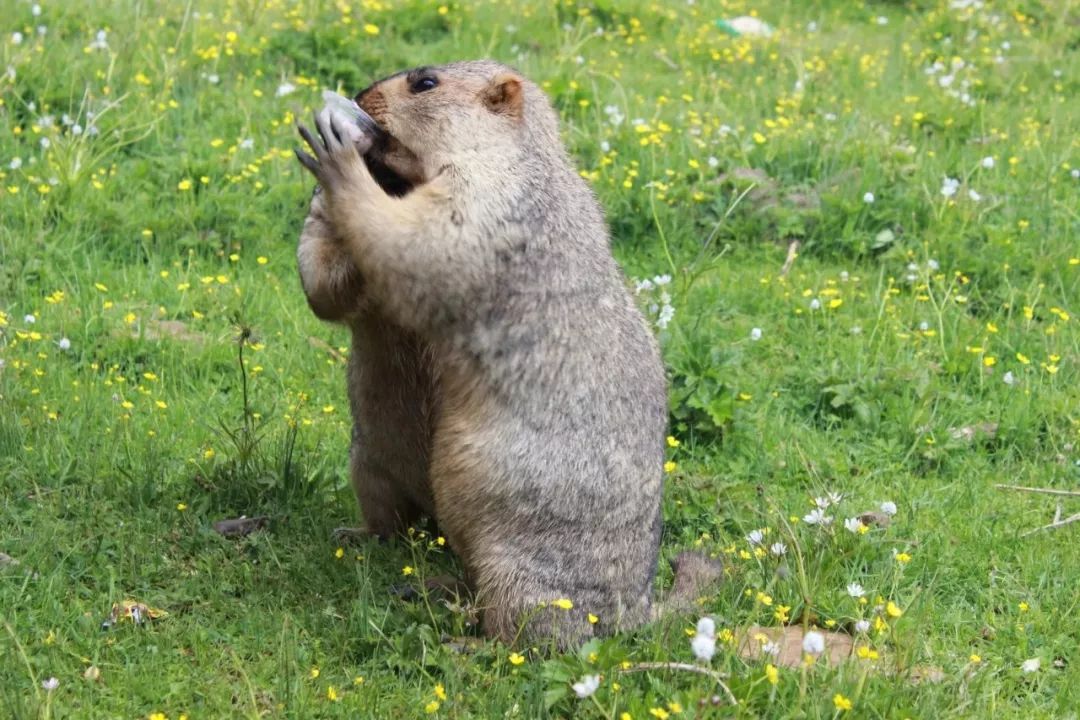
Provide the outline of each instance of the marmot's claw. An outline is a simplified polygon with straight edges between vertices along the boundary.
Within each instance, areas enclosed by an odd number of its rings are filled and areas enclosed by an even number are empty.
[[[317,160],[305,152],[297,148],[293,150],[299,162],[311,173],[318,178],[320,170],[319,164]]]

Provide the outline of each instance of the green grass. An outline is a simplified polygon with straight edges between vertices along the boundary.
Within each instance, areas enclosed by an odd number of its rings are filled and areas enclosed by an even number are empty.
[[[1070,171],[1080,166],[1080,12],[1072,2],[1007,2],[969,11],[941,2],[451,2],[330,2],[46,3],[0,0],[0,239],[0,547],[19,563],[0,567],[0,715],[7,717],[418,717],[430,710],[440,717],[834,717],[836,694],[852,702],[851,717],[1069,717],[1080,704],[1077,526],[1023,536],[1026,531],[1080,510],[1076,498],[998,491],[996,482],[1074,490],[1080,485],[1080,181]],[[486,644],[462,657],[439,639],[476,633],[453,607],[392,597],[390,587],[455,568],[451,554],[426,535],[338,551],[329,531],[357,517],[346,471],[349,424],[342,363],[348,333],[311,316],[299,286],[293,254],[311,185],[291,155],[296,117],[311,113],[325,87],[354,91],[401,67],[477,56],[510,61],[546,87],[563,116],[566,142],[606,208],[617,254],[632,277],[670,276],[674,321],[660,333],[672,385],[673,470],[667,482],[661,589],[677,551],[696,546],[729,558],[729,580],[701,603],[722,633],[712,667],[724,672],[740,707],[714,705],[710,678],[682,671],[619,672],[623,662],[693,661],[687,634],[697,617],[677,618],[564,655],[537,649]],[[743,659],[726,638],[754,624],[779,626],[778,607],[792,624],[853,632],[858,619],[881,620],[857,641],[882,657],[781,669],[773,686],[762,661]],[[170,613],[153,624],[100,629],[113,603],[133,598]],[[755,9],[779,31],[767,41],[726,37],[713,23]],[[270,528],[237,541],[216,535],[212,521],[242,514],[271,516]],[[889,500],[899,508],[890,525],[852,535],[842,521]],[[812,497],[844,493],[828,530],[806,524]],[[788,547],[783,560],[755,555],[744,536],[758,528]],[[603,677],[593,698],[576,700],[569,685],[592,673]],[[802,244],[788,275],[780,273],[791,240]],[[847,596],[849,582],[865,586],[867,604]],[[961,181],[953,197],[941,194],[946,176]]]

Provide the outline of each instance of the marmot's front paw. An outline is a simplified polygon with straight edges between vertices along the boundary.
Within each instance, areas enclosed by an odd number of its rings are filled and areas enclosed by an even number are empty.
[[[366,172],[362,155],[370,149],[373,141],[372,137],[360,129],[354,121],[326,107],[315,117],[315,124],[321,141],[316,139],[304,125],[297,126],[301,136],[314,153],[314,157],[299,149],[294,151],[301,164],[314,175],[322,188],[331,196],[348,187],[355,188]]]

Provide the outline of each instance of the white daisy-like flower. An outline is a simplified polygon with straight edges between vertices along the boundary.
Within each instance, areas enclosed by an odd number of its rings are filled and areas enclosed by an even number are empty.
[[[12,44],[18,45],[22,43],[24,38],[23,34],[17,31],[12,33],[11,40]]]
[[[976,190],[969,188],[968,192],[968,196],[970,200],[977,203],[982,199],[980,194]]]
[[[47,691],[47,692],[51,692],[57,689],[59,685],[58,679],[54,677],[49,677],[49,678],[41,682],[41,687]]]
[[[751,546],[760,545],[763,541],[764,537],[764,533],[759,529],[755,529],[749,533],[746,537],[746,539]]]
[[[1022,673],[1029,674],[1039,671],[1041,666],[1041,658],[1036,657],[1025,660],[1021,666]]]
[[[819,310],[821,306],[821,302],[818,298],[814,298],[810,301],[809,306],[810,310],[814,311]]]
[[[825,515],[824,510],[820,508],[815,508],[808,514],[803,517],[803,521],[809,525],[819,525],[823,527],[826,527],[832,523],[833,518]]]
[[[60,350],[65,351],[69,350],[71,346],[70,340],[66,337],[62,337],[57,343]]]
[[[787,549],[785,544],[781,542],[776,542],[770,545],[769,552],[776,557],[780,557],[786,554]]]
[[[863,196],[863,202],[867,204],[873,204],[875,201],[875,196],[873,192],[866,191]]]
[[[1008,371],[1002,376],[1002,381],[1007,385],[1011,386],[1016,383],[1016,379],[1012,371]]]
[[[985,156],[981,161],[981,166],[985,169],[990,169],[994,168],[995,164],[995,159],[991,156]]]
[[[750,337],[752,341],[756,341],[760,340],[762,336],[762,332],[761,328],[755,327],[750,330]]]
[[[773,641],[768,641],[762,645],[761,650],[763,654],[774,656],[778,656],[780,652],[780,648],[779,644]]]
[[[292,83],[288,82],[282,82],[278,87],[275,93],[276,97],[283,97],[288,95],[292,93],[296,90],[296,86]]]
[[[584,699],[594,694],[598,688],[600,683],[600,679],[599,675],[585,675],[579,682],[572,684],[572,688],[578,698]]]
[[[14,157],[8,164],[9,169],[13,170],[17,170],[22,167],[23,162],[21,157]]]
[[[948,198],[954,196],[958,190],[961,182],[957,179],[946,176],[943,181],[943,183],[940,191],[943,196]]]
[[[864,597],[866,593],[864,588],[858,582],[852,582],[847,585],[846,590],[849,596],[856,599]]]
[[[865,633],[869,631],[870,627],[870,621],[863,619],[859,619],[855,624],[854,628],[857,633]]]
[[[23,319],[25,324],[32,324],[36,323],[36,317],[32,314],[26,314]]]
[[[709,662],[715,653],[716,645],[715,624],[711,617],[703,617],[698,621],[695,634],[691,641],[691,648],[697,660],[701,662]]]
[[[864,525],[859,517],[845,518],[844,525],[845,529],[852,533],[858,534]]]
[[[895,503],[891,501],[885,501],[880,504],[879,509],[885,514],[889,516],[894,516],[897,512],[897,507]]]

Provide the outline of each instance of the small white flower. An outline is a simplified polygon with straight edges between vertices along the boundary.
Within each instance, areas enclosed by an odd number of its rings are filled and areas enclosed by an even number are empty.
[[[927,266],[931,271],[936,271],[940,269],[940,263],[935,259],[931,258],[927,260]]]
[[[578,698],[586,698],[592,695],[598,689],[600,682],[600,677],[597,675],[585,675],[579,682],[572,684],[572,688]]]
[[[32,314],[26,314],[23,319],[25,324],[34,324],[36,321],[36,317]]]
[[[942,187],[940,191],[944,197],[951,197],[956,194],[960,184],[959,179],[951,178],[946,176],[943,181]]]
[[[894,516],[897,512],[897,507],[895,503],[891,501],[885,501],[880,504],[879,509],[885,514],[889,516]]]
[[[252,149],[254,146],[254,140],[251,138],[244,138],[239,144],[240,149]]]
[[[746,539],[751,546],[759,545],[763,542],[764,536],[763,532],[759,529],[755,529],[746,536]]]
[[[873,192],[869,192],[864,193],[863,198],[863,202],[869,204],[873,204],[875,201],[875,196]]]
[[[58,342],[58,346],[60,350],[65,351],[69,350],[71,348],[71,344],[70,340],[66,337],[62,337]]]
[[[107,39],[107,32],[102,29],[97,32],[93,41],[91,42],[89,48],[97,50],[108,50],[109,47]]]
[[[881,26],[888,25],[889,19],[885,16],[878,16],[876,19],[876,23]]]
[[[803,650],[808,654],[815,655],[819,655],[825,651],[825,640],[822,634],[816,631],[809,631],[804,636],[802,646]]]
[[[770,546],[769,550],[771,554],[777,557],[780,557],[786,554],[786,545],[781,542],[775,542]]]
[[[864,619],[860,619],[860,620],[856,622],[854,628],[857,633],[866,633],[870,628],[870,622]]]
[[[715,156],[711,156],[707,159],[707,163],[709,167],[714,169],[719,166],[720,162]]]
[[[642,280],[635,280],[635,294],[639,294],[643,292],[648,292],[652,291],[654,287],[652,282],[647,279]]]
[[[809,306],[810,310],[814,311],[819,310],[821,306],[821,302],[818,298],[814,298],[810,301]]]
[[[844,524],[845,529],[852,533],[859,533],[863,525],[861,519],[857,517],[854,517],[845,519]]]
[[[46,137],[42,137],[40,140],[40,146],[44,149],[48,149],[51,145],[50,139]]]
[[[803,518],[804,522],[810,525],[818,525],[825,527],[831,524],[833,520],[833,518],[824,514],[824,510],[820,508],[815,508]]]
[[[723,137],[731,134],[733,130],[730,126],[726,124],[722,124],[718,129],[718,133]]]
[[[850,278],[849,272],[845,270],[840,273],[839,277],[841,282],[848,282]]]
[[[1022,673],[1029,674],[1039,671],[1041,664],[1041,658],[1035,657],[1024,661],[1021,666]]]
[[[59,685],[58,679],[54,677],[51,677],[41,682],[42,688],[49,692],[56,690]]]
[[[288,95],[292,93],[296,90],[296,86],[289,82],[282,82],[278,87],[275,93],[276,97],[283,97]]]
[[[969,199],[976,203],[981,200],[981,195],[975,190],[969,188],[968,193]]]
[[[600,143],[600,148],[602,152],[606,154],[606,153],[610,152],[611,147],[609,142],[605,140]]]
[[[986,169],[992,169],[995,165],[995,159],[991,156],[985,156],[981,162],[981,166]]]
[[[756,341],[760,340],[762,336],[762,332],[761,328],[755,327],[750,330],[750,338],[752,341]]]
[[[710,617],[705,616],[699,619],[696,625],[696,634],[711,637],[715,637],[715,621]]]
[[[22,167],[23,162],[21,157],[14,157],[9,163],[9,169],[13,170],[17,170]]]
[[[653,282],[656,286],[661,287],[667,285],[671,282],[671,276],[666,274],[662,275],[658,275],[653,278]]]
[[[842,502],[844,495],[841,493],[830,491],[826,493],[827,499],[831,505],[837,505]]]
[[[859,335],[862,333],[862,329],[860,325],[856,325],[852,327],[850,331],[852,335]]]
[[[1070,172],[1071,177],[1074,179],[1080,179],[1080,169],[1072,169]]]
[[[865,596],[865,590],[858,582],[852,582],[847,585],[846,590],[850,597],[858,599]]]
[[[925,332],[931,327],[927,321],[921,321],[918,327],[920,331]]]
[[[22,43],[24,38],[21,32],[16,31],[12,33],[11,40],[12,44],[18,45]]]
[[[826,497],[815,497],[813,501],[816,507],[823,510],[828,508],[831,504],[831,500]]]
[[[1016,379],[1012,371],[1008,371],[1003,375],[1002,379],[1005,384],[1011,386],[1016,383]]]
[[[40,16],[42,11],[40,4],[36,3],[32,5],[31,12],[34,17]]]
[[[214,73],[215,74],[210,74],[206,76],[207,81],[211,83],[216,85],[220,82],[220,78],[218,74]]]
[[[691,639],[691,648],[696,659],[700,662],[706,663],[710,661],[715,654],[716,646],[716,638],[698,634]]]
[[[763,654],[774,656],[778,656],[780,652],[780,648],[779,644],[773,641],[768,641],[762,645],[761,650]]]

